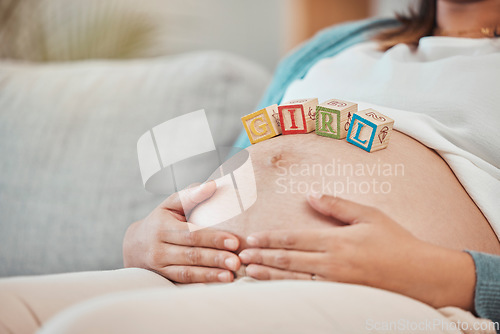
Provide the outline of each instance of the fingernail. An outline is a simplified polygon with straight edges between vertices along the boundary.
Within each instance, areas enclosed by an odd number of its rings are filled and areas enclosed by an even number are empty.
[[[247,237],[246,242],[247,240],[248,245],[253,246],[258,246],[258,239],[252,236],[248,236],[250,237]]]
[[[256,274],[254,266],[250,265],[246,267],[245,272],[248,276],[252,277]]]
[[[234,258],[230,257],[230,258],[225,259],[225,264],[228,268],[232,270],[236,270],[237,268],[237,260]]]
[[[224,282],[230,282],[231,280],[231,276],[229,272],[225,271],[226,272],[219,273],[217,277],[218,277],[219,281]]]
[[[322,194],[313,190],[312,190],[308,193],[307,197],[311,199],[321,199],[322,195]]]
[[[247,253],[243,251],[244,252],[241,252],[238,256],[240,257],[241,261],[241,262],[246,263],[250,262],[250,254]]]
[[[224,242],[224,247],[227,249],[232,250],[236,250],[238,247],[238,242],[236,240],[232,239],[225,239]]]

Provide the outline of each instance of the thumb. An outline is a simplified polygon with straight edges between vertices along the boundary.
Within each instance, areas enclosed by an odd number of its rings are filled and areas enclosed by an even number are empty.
[[[312,208],[324,215],[338,220],[346,224],[355,224],[368,221],[368,217],[372,219],[377,210],[371,207],[360,204],[334,196],[321,194],[313,192],[307,195],[307,199]]]
[[[173,194],[166,199],[160,206],[165,209],[173,211],[184,216],[185,216],[196,206],[202,202],[209,198],[215,193],[217,187],[216,182],[212,180],[197,186],[193,187],[181,190],[181,191]]]

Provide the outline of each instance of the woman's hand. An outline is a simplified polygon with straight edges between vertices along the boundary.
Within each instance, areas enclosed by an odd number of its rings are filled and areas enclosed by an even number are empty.
[[[309,204],[317,211],[345,224],[345,226],[323,229],[261,232],[248,236],[247,242],[252,248],[246,249],[239,254],[242,263],[247,264],[246,275],[259,279],[314,279],[366,285],[400,293],[427,303],[435,307],[454,306],[472,310],[475,282],[475,272],[474,263],[470,255],[464,252],[446,249],[426,243],[416,238],[408,231],[377,209],[327,195],[313,195],[308,196]]]
[[[195,206],[212,196],[216,189],[214,180],[199,186],[186,189],[169,197],[144,219],[133,224],[129,227],[124,238],[123,249],[124,263],[125,267],[138,267],[154,271],[172,281],[181,283],[222,282],[231,282],[234,278],[232,271],[236,271],[241,264],[237,255],[231,252],[237,250],[239,246],[238,238],[229,233],[206,228],[191,233],[186,222],[186,217]]]

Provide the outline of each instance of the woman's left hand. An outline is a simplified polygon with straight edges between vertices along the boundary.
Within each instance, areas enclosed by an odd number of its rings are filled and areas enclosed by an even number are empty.
[[[400,293],[427,303],[435,307],[446,306],[456,306],[472,310],[475,281],[474,262],[469,254],[436,246],[420,240],[379,210],[342,199],[329,196],[308,195],[308,202],[316,210],[345,224],[345,226],[321,229],[299,230],[281,230],[261,232],[250,235],[246,240],[250,247],[239,254],[242,263],[247,264],[246,272],[249,276],[263,280],[285,279],[322,280],[366,285]]]

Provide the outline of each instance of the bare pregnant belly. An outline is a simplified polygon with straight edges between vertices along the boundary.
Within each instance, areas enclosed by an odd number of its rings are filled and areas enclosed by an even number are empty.
[[[214,227],[231,232],[242,238],[242,249],[246,247],[244,240],[251,233],[265,230],[284,229],[324,228],[336,225],[332,220],[322,216],[311,209],[306,201],[306,193],[312,189],[320,192],[329,193],[380,209],[419,238],[435,244],[455,249],[467,249],[500,254],[500,244],[488,222],[463,188],[451,170],[438,154],[413,139],[401,133],[394,131],[389,148],[373,153],[368,153],[342,140],[336,140],[319,136],[315,134],[280,136],[247,148],[252,160],[257,186],[257,200],[251,208],[236,217]],[[190,219],[193,223],[203,225],[203,220],[218,210],[223,210],[229,195],[229,190],[221,186],[212,198],[203,203],[194,210]]]

